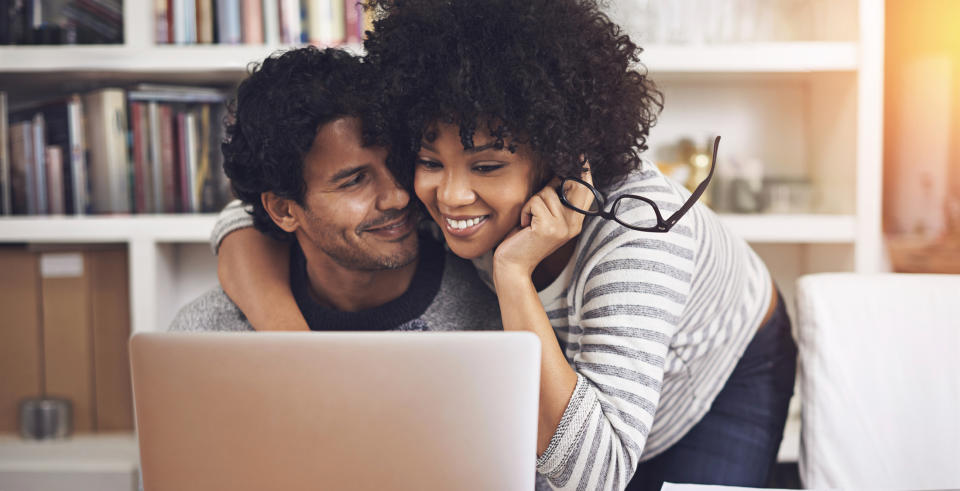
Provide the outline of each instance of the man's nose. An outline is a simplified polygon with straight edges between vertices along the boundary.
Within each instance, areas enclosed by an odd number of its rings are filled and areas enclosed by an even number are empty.
[[[410,194],[392,175],[384,180],[384,185],[380,192],[379,203],[381,210],[398,209],[406,208],[410,201]]]

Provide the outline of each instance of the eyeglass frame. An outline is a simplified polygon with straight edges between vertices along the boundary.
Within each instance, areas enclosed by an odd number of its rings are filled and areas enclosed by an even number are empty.
[[[577,177],[567,177],[563,178],[557,191],[562,204],[571,209],[587,216],[598,216],[607,220],[612,220],[624,226],[633,230],[648,232],[666,233],[677,223],[696,202],[704,192],[714,173],[718,148],[721,137],[716,136],[714,143],[710,169],[706,178],[701,182],[683,205],[667,219],[664,220],[658,207],[650,198],[629,194],[621,195],[614,200],[609,211],[605,211],[606,205],[606,199],[594,186]],[[625,223],[616,216],[616,211],[621,200],[626,198],[641,200],[652,207],[656,216],[657,225],[652,227],[641,227]],[[569,180],[585,186],[592,192],[598,205],[597,211],[582,210],[569,202],[565,197],[564,186]]]

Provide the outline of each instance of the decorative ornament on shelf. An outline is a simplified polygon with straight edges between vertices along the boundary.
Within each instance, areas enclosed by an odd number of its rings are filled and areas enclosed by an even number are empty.
[[[891,261],[894,271],[905,273],[923,273],[960,274],[960,197],[947,198],[944,206],[947,219],[946,232],[940,236],[934,237],[919,235],[895,236],[888,236],[887,241],[890,253]]]

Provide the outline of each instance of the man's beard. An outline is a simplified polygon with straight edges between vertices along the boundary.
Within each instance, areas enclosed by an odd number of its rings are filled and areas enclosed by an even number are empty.
[[[311,222],[311,228],[320,235],[315,238],[312,233],[307,235],[313,244],[340,266],[350,270],[367,272],[398,269],[410,264],[417,259],[419,245],[415,242],[409,250],[402,250],[390,255],[378,254],[357,246],[365,244],[360,238],[366,230],[372,229],[393,221],[406,214],[410,214],[408,219],[415,223],[419,222],[419,215],[416,207],[411,206],[403,210],[389,210],[376,219],[362,224],[352,231],[347,229],[330,231],[330,227],[324,226],[320,220],[308,210],[304,209]],[[410,240],[409,236],[405,236],[393,242],[406,242]],[[417,234],[416,225],[409,234]]]

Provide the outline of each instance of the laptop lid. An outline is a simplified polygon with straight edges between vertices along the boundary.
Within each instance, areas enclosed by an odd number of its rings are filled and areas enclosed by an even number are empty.
[[[146,490],[236,490],[397,489],[528,490],[534,488],[540,356],[539,340],[531,333],[383,333],[140,333],[132,336],[130,350],[142,473]]]

